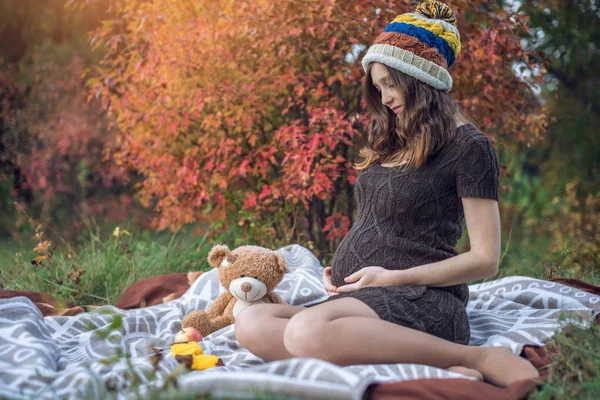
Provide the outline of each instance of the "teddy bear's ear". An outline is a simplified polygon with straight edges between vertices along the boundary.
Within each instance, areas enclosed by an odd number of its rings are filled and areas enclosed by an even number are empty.
[[[224,259],[230,254],[230,249],[225,245],[215,245],[210,251],[208,255],[208,261],[210,265],[214,268],[219,267]]]
[[[281,273],[284,274],[289,272],[289,269],[285,260],[283,256],[279,253],[275,253],[275,258],[276,256],[278,266]]]

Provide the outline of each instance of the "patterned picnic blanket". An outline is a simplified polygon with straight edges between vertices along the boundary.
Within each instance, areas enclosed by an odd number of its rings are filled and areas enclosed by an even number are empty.
[[[132,372],[140,376],[140,385],[136,388],[137,394],[159,387],[179,364],[170,356],[169,347],[184,315],[193,310],[206,308],[224,289],[220,286],[215,270],[201,275],[181,298],[157,306],[125,311],[108,305],[95,311],[71,316],[43,316],[29,299],[22,297],[0,300],[0,398],[106,398],[116,388],[119,398],[133,397]],[[391,382],[422,378],[455,378],[464,376],[428,366],[408,364],[368,365],[341,367],[315,359],[295,359],[266,363],[242,348],[235,339],[233,325],[205,337],[201,343],[206,353],[221,356],[226,366],[182,374],[178,379],[180,389],[198,394],[234,397],[238,394],[269,392],[289,397],[321,399],[360,399],[369,385],[375,382]],[[541,345],[559,330],[568,319],[586,325],[600,312],[600,297],[565,285],[526,277],[515,276],[470,286],[471,293],[468,309],[472,330],[471,345],[506,345],[518,355],[525,344]],[[307,305],[326,298],[321,280],[323,269],[318,260],[309,250],[298,245],[291,245],[278,250],[287,260],[290,271],[275,291],[291,305]],[[155,376],[149,379],[146,372],[152,370],[153,348],[164,349],[164,356],[158,363]],[[108,335],[103,334],[113,321],[115,313],[122,317],[122,326],[117,325]],[[115,362],[107,362],[118,353],[129,355]]]

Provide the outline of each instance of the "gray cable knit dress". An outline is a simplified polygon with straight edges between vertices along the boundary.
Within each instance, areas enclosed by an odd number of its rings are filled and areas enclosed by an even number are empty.
[[[455,246],[462,234],[463,210],[460,197],[479,197],[497,200],[499,170],[496,154],[491,141],[472,124],[466,124],[457,128],[456,138],[430,157],[425,165],[417,170],[401,172],[396,168],[390,168],[375,164],[359,174],[354,191],[357,204],[357,218],[346,237],[342,240],[332,260],[332,282],[336,287],[345,284],[344,278],[366,266],[379,266],[389,269],[405,269],[446,259],[458,255]],[[466,283],[447,287],[408,286],[368,287],[330,297],[327,301],[352,296],[369,305],[384,320],[415,329],[464,345],[469,342],[470,330],[465,308],[469,295]]]

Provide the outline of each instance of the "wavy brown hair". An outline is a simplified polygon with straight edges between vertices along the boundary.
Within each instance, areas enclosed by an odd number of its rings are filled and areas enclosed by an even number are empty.
[[[405,103],[401,113],[397,115],[381,102],[381,95],[373,84],[371,74],[372,62],[368,68],[363,88],[368,110],[372,117],[368,130],[366,144],[358,154],[364,159],[354,165],[356,169],[363,170],[376,163],[384,163],[404,169],[415,169],[424,165],[428,157],[454,138],[456,134],[457,121],[464,123],[473,121],[461,111],[456,103],[448,93],[434,88],[412,77],[383,64],[392,81],[404,96]]]

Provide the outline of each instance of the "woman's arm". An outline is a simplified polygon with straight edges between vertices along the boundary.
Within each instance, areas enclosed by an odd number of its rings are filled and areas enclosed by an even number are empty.
[[[338,292],[345,292],[368,286],[382,286],[423,285],[435,287],[448,286],[485,278],[495,275],[498,269],[501,239],[499,210],[497,200],[471,197],[463,197],[462,201],[470,244],[470,250],[466,252],[442,261],[418,266],[404,270],[390,270],[375,266],[363,268],[345,279],[347,284],[338,287]]]
[[[470,244],[470,250],[466,252],[442,261],[423,265],[400,271],[390,271],[389,278],[389,285],[409,285],[448,286],[490,277],[497,273],[499,261],[501,241],[500,219],[499,215],[498,202],[495,200],[471,197],[463,197],[462,201],[467,228]]]

